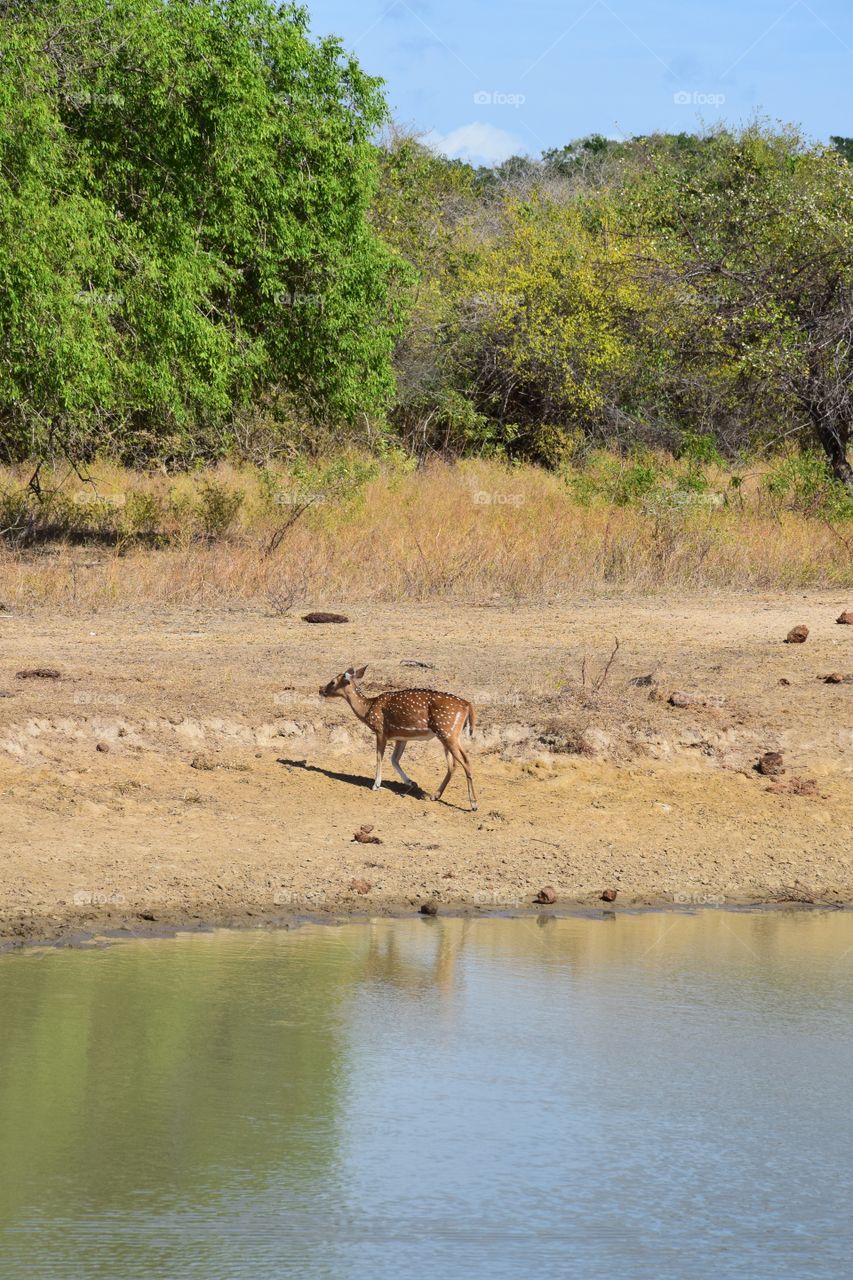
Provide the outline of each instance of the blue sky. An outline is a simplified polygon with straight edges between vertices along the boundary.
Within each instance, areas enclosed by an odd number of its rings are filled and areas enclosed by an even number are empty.
[[[826,140],[830,134],[853,135],[853,0],[563,0],[346,0],[307,0],[315,35],[337,33],[369,72],[383,76],[395,118],[427,134],[437,148],[477,163],[495,163],[516,152],[533,154],[595,131],[615,137],[656,130],[679,131],[722,120],[741,124],[757,114],[801,125],[810,136]]]

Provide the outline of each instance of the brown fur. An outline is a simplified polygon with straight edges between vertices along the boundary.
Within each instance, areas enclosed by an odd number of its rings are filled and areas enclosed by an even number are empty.
[[[444,748],[447,762],[447,773],[434,799],[439,800],[451,778],[457,763],[462,764],[466,777],[471,808],[476,811],[477,803],[469,758],[459,742],[464,728],[473,733],[475,722],[475,712],[472,703],[453,694],[420,688],[389,691],[368,699],[358,688],[356,682],[364,676],[366,666],[356,670],[350,669],[332,680],[318,692],[324,697],[344,697],[356,716],[375,733],[377,748],[377,759],[374,791],[381,787],[382,760],[388,741],[395,742],[391,763],[402,779],[413,789],[416,785],[403,771],[400,761],[408,741],[437,737]]]

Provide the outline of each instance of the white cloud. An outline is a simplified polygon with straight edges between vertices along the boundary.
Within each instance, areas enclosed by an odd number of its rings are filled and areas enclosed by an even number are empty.
[[[424,138],[424,142],[434,151],[442,153],[450,158],[459,158],[473,164],[495,165],[520,152],[521,144],[518,138],[506,131],[487,124],[475,122],[457,128],[444,136],[433,130]]]

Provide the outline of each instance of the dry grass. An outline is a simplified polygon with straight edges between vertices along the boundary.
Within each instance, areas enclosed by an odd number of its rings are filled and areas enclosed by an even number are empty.
[[[0,552],[0,600],[7,606],[53,605],[95,609],[120,605],[214,607],[231,604],[282,613],[298,606],[329,607],[357,600],[505,599],[544,602],[612,588],[646,594],[675,589],[779,590],[853,584],[852,529],[767,505],[757,484],[739,492],[737,505],[716,505],[713,496],[700,495],[683,504],[656,500],[627,505],[577,499],[558,476],[533,468],[511,468],[492,462],[437,464],[417,472],[396,466],[368,467],[358,460],[331,471],[292,475],[224,464],[212,471],[175,477],[132,473],[103,464],[92,469],[92,486],[73,478],[62,486],[53,508],[60,531],[71,510],[80,526],[26,548],[7,543]],[[26,475],[7,471],[0,484],[7,492]]]

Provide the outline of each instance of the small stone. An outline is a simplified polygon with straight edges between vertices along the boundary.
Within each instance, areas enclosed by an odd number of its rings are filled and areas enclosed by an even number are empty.
[[[682,691],[673,691],[670,695],[668,701],[671,706],[678,708],[686,708],[694,704],[697,700],[695,696]]]
[[[841,613],[841,615],[836,619],[837,624],[853,626],[853,610],[848,610]]]
[[[809,628],[804,624],[799,624],[791,629],[785,639],[785,644],[797,644],[806,642],[809,633]]]
[[[314,624],[340,624],[349,622],[349,618],[345,615],[325,612],[313,612],[303,616],[303,621]]]
[[[57,669],[53,668],[39,667],[40,668],[25,669],[21,670],[16,673],[16,678],[21,679],[61,679],[61,672]]]
[[[617,889],[609,888],[603,891],[600,896],[602,901],[610,903],[614,902],[617,896]]]
[[[138,913],[139,918],[143,920],[150,921],[156,921],[156,915],[149,911],[145,911]]]
[[[758,761],[756,767],[758,771],[765,776],[776,777],[785,772],[783,758],[782,754],[778,752],[766,752]]]
[[[371,834],[373,830],[373,824],[364,825],[353,834],[352,841],[364,844],[379,844],[383,843],[379,837]]]
[[[537,894],[534,900],[537,904],[552,905],[557,902],[557,894],[553,886],[544,886]]]
[[[102,753],[108,753],[110,750],[110,746],[105,742],[98,742],[96,745],[96,751]]]
[[[213,770],[217,767],[217,763],[209,756],[201,754],[194,757],[191,763],[190,767],[199,770],[208,771]]]
[[[350,882],[350,888],[359,895],[366,895],[372,890],[372,885],[368,880],[356,878]]]
[[[725,695],[712,693],[690,692],[675,689],[670,695],[668,699],[669,704],[678,708],[698,707],[705,708],[722,708],[726,702]]]
[[[781,677],[777,683],[781,686],[791,686],[791,681],[785,677]]]
[[[772,783],[766,789],[769,793],[791,795],[805,797],[818,797],[817,781],[812,778],[793,778],[785,781]]]
[[[833,672],[821,678],[824,683],[833,684],[853,683],[853,674],[846,674],[839,672]]]
[[[438,907],[436,903],[432,901],[428,901],[421,904],[419,908],[419,912],[421,915],[433,917],[438,914]]]

